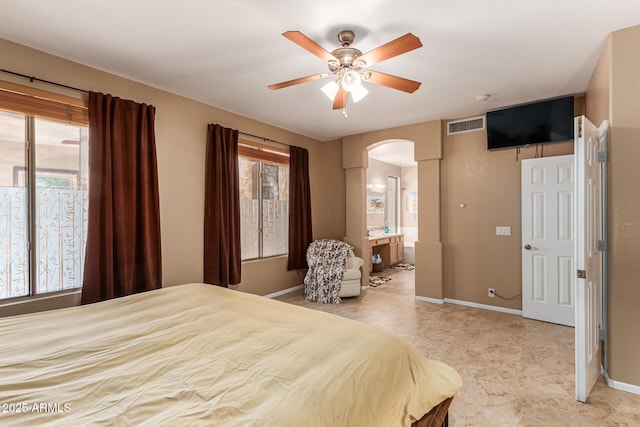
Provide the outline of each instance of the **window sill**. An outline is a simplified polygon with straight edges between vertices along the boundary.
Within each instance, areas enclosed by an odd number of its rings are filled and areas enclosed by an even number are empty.
[[[283,258],[287,258],[289,254],[282,254],[280,255],[276,255],[268,257],[256,258],[244,260],[242,260],[242,264],[250,264],[255,263],[272,260]]]
[[[70,307],[80,305],[81,288],[72,290],[61,291],[49,294],[18,298],[9,302],[0,303],[0,317],[10,316],[37,312]]]

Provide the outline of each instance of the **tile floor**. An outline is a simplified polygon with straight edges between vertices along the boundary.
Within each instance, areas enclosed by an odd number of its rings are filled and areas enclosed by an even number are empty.
[[[640,426],[640,396],[611,389],[601,380],[594,387],[587,404],[574,401],[574,371],[573,328],[525,319],[519,316],[450,304],[438,305],[414,300],[414,271],[388,269],[382,274],[392,277],[391,281],[376,288],[369,288],[360,297],[345,299],[338,305],[315,303],[305,300],[301,291],[280,296],[279,300],[376,325],[394,332],[408,341],[430,358],[441,360],[455,368],[463,378],[464,386],[452,405],[450,413],[450,426]]]

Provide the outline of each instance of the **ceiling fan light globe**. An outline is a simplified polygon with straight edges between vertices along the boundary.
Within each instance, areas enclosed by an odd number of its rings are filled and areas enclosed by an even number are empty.
[[[359,85],[356,87],[350,92],[354,103],[356,103],[362,99],[368,94],[368,90],[363,86]]]
[[[361,78],[359,74],[355,71],[347,71],[342,78],[342,86],[347,92],[351,92],[357,88],[357,87],[361,87]]]
[[[338,92],[339,88],[338,84],[334,81],[330,81],[330,82],[321,87],[321,91],[332,101],[333,101]]]

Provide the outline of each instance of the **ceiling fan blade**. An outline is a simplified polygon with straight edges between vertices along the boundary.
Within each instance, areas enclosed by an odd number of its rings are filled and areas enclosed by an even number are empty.
[[[405,92],[412,93],[416,91],[420,86],[422,82],[419,82],[388,74],[374,71],[370,71],[370,77],[365,81],[394,89],[400,90]]]
[[[279,83],[269,85],[268,88],[272,90],[275,90],[295,85],[324,78],[328,75],[322,72],[321,74],[317,74],[299,78]]]
[[[342,86],[340,86],[338,91],[335,97],[334,96],[333,107],[334,110],[338,109],[342,109],[345,108],[347,101],[348,93],[344,90]]]
[[[366,62],[367,67],[373,65],[423,46],[419,38],[411,33],[408,33],[400,37],[366,53],[358,58],[358,59]]]
[[[335,57],[315,42],[299,31],[288,31],[282,34],[282,35],[318,57],[326,61],[338,61]]]

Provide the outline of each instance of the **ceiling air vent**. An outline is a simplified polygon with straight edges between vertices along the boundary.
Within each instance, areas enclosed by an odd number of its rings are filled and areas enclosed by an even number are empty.
[[[450,135],[455,134],[475,131],[480,130],[485,130],[485,125],[484,116],[447,122],[447,134]]]

